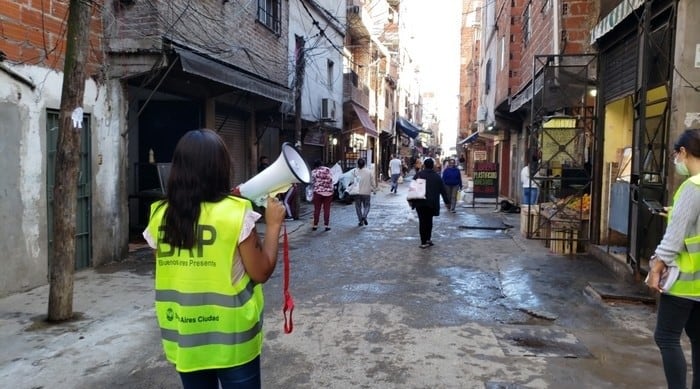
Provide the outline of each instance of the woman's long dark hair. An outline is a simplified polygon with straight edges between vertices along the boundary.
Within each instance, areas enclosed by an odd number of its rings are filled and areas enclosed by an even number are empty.
[[[196,241],[196,227],[200,213],[201,203],[206,202],[218,202],[227,196],[230,192],[231,162],[229,153],[225,144],[218,134],[208,129],[200,129],[187,132],[179,141],[174,152],[170,173],[167,184],[167,208],[165,214],[165,231],[164,238],[165,242],[173,246],[184,248],[192,248]]]

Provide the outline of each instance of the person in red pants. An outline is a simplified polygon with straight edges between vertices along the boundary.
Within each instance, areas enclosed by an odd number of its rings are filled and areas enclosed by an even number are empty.
[[[313,223],[312,230],[317,231],[321,210],[323,208],[325,231],[330,231],[329,221],[330,223],[330,208],[333,197],[333,183],[332,174],[330,168],[323,166],[321,160],[314,160],[314,167],[311,174],[313,193],[312,203],[314,207],[313,218]]]

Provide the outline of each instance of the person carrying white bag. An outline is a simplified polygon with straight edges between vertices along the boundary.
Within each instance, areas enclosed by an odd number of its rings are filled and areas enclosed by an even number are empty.
[[[418,172],[414,177],[411,185],[416,189],[412,192],[410,186],[407,198],[412,208],[417,211],[419,222],[419,231],[421,242],[419,247],[423,249],[433,246],[432,237],[433,217],[440,215],[440,195],[446,207],[449,209],[450,205],[450,200],[444,184],[440,175],[433,170],[434,166],[434,162],[430,157],[423,162],[423,169]],[[419,180],[424,181],[424,198],[409,198],[409,196],[415,196],[419,197],[420,187]],[[414,187],[412,183],[416,183]]]

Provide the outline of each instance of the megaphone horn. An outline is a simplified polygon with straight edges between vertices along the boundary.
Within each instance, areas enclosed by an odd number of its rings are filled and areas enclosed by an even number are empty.
[[[258,174],[236,188],[234,192],[250,200],[258,206],[264,206],[268,196],[273,196],[278,193],[286,192],[293,183],[302,183],[306,184],[310,183],[311,175],[307,165],[295,147],[286,142],[282,144],[282,150],[276,161]]]

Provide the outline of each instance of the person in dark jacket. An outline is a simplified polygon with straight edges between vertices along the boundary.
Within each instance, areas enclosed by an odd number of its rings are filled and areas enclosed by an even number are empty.
[[[423,168],[414,176],[414,180],[419,178],[426,179],[426,198],[418,200],[411,200],[411,206],[416,209],[419,221],[419,230],[421,242],[420,248],[426,248],[434,245],[431,239],[434,216],[439,216],[440,212],[440,195],[448,209],[450,205],[449,197],[442,180],[439,174],[434,171],[434,161],[428,157],[423,163]]]
[[[462,189],[461,171],[456,167],[456,163],[454,159],[449,159],[448,166],[444,170],[442,174],[442,178],[445,185],[450,198],[450,212],[455,213],[456,211],[456,205],[458,192]]]

